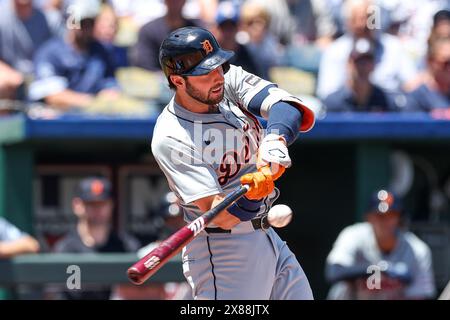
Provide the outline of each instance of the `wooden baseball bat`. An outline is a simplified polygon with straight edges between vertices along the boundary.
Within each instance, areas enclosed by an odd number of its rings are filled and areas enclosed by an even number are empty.
[[[249,185],[243,185],[228,195],[215,207],[211,209],[189,224],[183,227],[161,243],[154,249],[128,269],[127,274],[130,281],[135,284],[142,284],[154,274],[186,245],[196,237],[200,232],[206,228],[216,216],[245,194],[249,189]]]

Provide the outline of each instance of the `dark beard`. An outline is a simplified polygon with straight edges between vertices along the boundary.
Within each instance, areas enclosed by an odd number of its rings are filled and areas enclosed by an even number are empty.
[[[209,105],[208,109],[208,113],[220,113],[219,108],[217,105]]]
[[[190,85],[189,81],[186,81],[186,92],[189,96],[198,101],[204,104],[209,105],[215,105],[222,101],[224,96],[224,90],[222,90],[222,95],[221,93],[220,97],[214,99],[210,98],[210,92],[208,92],[207,96],[200,91]]]

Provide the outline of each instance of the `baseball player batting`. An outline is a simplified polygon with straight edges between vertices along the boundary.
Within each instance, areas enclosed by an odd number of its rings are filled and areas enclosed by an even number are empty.
[[[307,278],[295,256],[267,222],[267,214],[280,193],[273,183],[292,165],[287,147],[295,141],[299,132],[309,131],[314,126],[314,113],[298,99],[273,84],[227,62],[235,53],[222,49],[209,31],[194,26],[175,30],[161,44],[159,56],[160,64],[175,95],[159,116],[153,133],[152,148],[153,155],[167,179],[171,189],[179,199],[187,222],[191,223],[219,204],[242,185],[249,185],[249,190],[236,201],[216,215],[208,226],[199,232],[182,250],[183,272],[192,289],[193,299],[312,299],[313,295]],[[267,130],[263,129],[256,116],[267,118]]]

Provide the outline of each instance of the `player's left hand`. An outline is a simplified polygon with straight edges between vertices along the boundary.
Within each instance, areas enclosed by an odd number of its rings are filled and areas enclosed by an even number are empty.
[[[266,136],[262,141],[259,147],[258,151],[257,166],[258,170],[263,167],[269,167],[272,177],[273,181],[277,180],[284,172],[285,168],[289,168],[291,165],[291,161],[286,144],[285,140],[282,136],[271,133]]]
[[[402,262],[397,262],[399,263],[388,263],[387,266],[383,272],[386,276],[392,279],[395,279],[399,281],[404,284],[410,284],[413,279],[413,277],[407,265],[408,264],[406,264]]]
[[[241,183],[250,185],[250,190],[246,193],[245,197],[251,200],[259,200],[264,197],[270,194],[274,189],[274,185],[271,173],[269,167],[263,167],[256,172],[246,174],[241,177],[240,180]]]

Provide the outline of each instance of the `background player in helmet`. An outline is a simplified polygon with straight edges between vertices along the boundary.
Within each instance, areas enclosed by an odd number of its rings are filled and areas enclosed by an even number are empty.
[[[175,30],[163,42],[160,49],[160,63],[171,87],[176,93],[159,117],[153,133],[152,148],[153,154],[185,212],[185,219],[188,223],[218,203],[229,193],[242,184],[252,185],[248,193],[216,217],[213,223],[183,249],[183,271],[192,288],[193,298],[198,299],[313,299],[312,292],[305,274],[294,255],[264,219],[280,192],[273,185],[291,164],[287,146],[294,142],[299,132],[311,129],[314,123],[314,114],[300,100],[269,82],[228,63],[234,52],[220,49],[216,40],[210,32],[201,28],[189,27]],[[262,116],[268,120],[266,133],[255,116]]]
[[[391,192],[384,190],[377,190],[372,196],[366,215],[367,222],[357,223],[344,229],[339,235],[327,259],[326,266],[326,277],[333,285],[329,293],[329,299],[413,299],[421,299],[432,298],[435,293],[435,287],[432,267],[431,252],[428,246],[413,234],[401,229],[403,207],[399,199]],[[377,275],[381,279],[376,279]]]
[[[192,299],[190,287],[187,282],[156,282],[156,281],[144,286],[120,287],[116,291],[113,297],[114,299],[137,300],[188,300]],[[180,228],[185,225],[182,209],[179,205],[177,196],[172,192],[166,192],[160,199],[158,210],[157,224],[159,228],[157,239],[138,250],[137,255],[142,258],[161,243],[161,241],[167,238]]]

